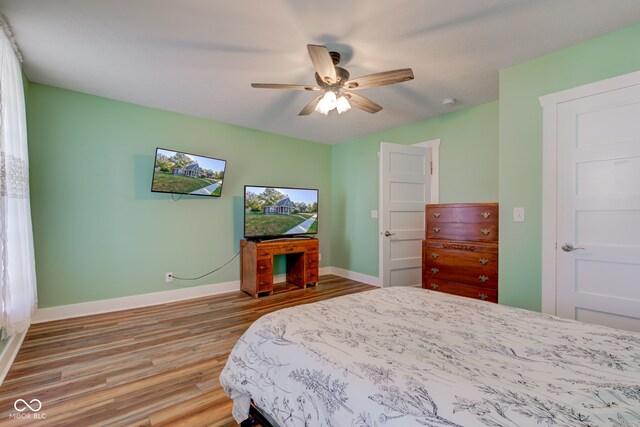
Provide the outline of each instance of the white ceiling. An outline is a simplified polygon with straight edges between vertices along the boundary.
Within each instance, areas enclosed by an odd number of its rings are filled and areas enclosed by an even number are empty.
[[[266,131],[326,143],[336,143],[497,99],[499,70],[640,21],[640,0],[412,0],[378,1],[226,0],[0,0],[0,9],[12,27],[24,60],[25,73],[31,81]],[[339,116],[334,112],[327,117],[317,113],[301,118],[297,114],[315,95],[311,92],[252,89],[251,82],[314,84],[313,67],[305,49],[308,43],[321,44],[342,54],[342,65],[354,76],[412,66],[416,80],[391,86],[366,89],[359,92],[385,107],[375,115],[354,109]],[[440,105],[443,97],[455,97],[461,102],[452,108]]]

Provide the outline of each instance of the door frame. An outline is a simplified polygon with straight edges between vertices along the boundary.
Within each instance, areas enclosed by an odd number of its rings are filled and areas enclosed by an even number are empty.
[[[543,313],[555,315],[557,308],[557,266],[556,262],[557,242],[557,156],[558,141],[557,134],[558,129],[557,116],[559,104],[577,99],[596,95],[633,86],[640,85],[640,71],[634,72],[538,97],[543,110],[543,152],[542,159],[543,163],[542,176],[542,245],[541,249],[542,271],[542,294],[541,307]]]
[[[439,147],[441,142],[440,138],[412,144],[406,144],[418,147],[429,148],[431,151],[431,165],[430,192],[431,198],[430,203],[439,203]],[[379,200],[378,209],[378,223],[379,267],[378,277],[379,281],[378,286],[382,287],[384,254],[383,247],[383,226],[382,191],[382,157],[380,151],[378,151],[378,157],[379,161],[378,168],[378,196]],[[380,141],[382,143],[387,141]]]

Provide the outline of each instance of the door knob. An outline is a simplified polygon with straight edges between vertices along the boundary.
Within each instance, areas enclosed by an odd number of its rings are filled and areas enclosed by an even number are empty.
[[[566,252],[571,252],[575,250],[583,250],[586,248],[582,247],[575,247],[571,244],[570,243],[566,243],[561,246],[561,249]]]
[[[396,234],[394,233],[390,233],[389,231],[385,231],[384,236],[388,237],[394,235]]]

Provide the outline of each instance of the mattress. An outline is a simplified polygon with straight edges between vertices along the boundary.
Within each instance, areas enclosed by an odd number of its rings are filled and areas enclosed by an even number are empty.
[[[640,426],[640,334],[577,322],[535,312],[414,288],[399,287],[375,290],[285,309],[265,315],[256,321],[237,342],[220,376],[220,382],[234,403],[233,415],[239,423],[247,417],[251,400],[280,426],[554,426]]]

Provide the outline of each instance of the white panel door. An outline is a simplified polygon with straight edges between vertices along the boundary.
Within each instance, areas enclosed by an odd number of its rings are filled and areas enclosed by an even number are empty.
[[[640,331],[640,85],[564,102],[558,106],[557,197],[557,312],[559,316],[631,330]]]
[[[430,149],[422,147],[385,143],[381,143],[381,169],[380,173],[381,203],[381,243],[383,247],[382,256],[382,286],[421,286],[421,243],[424,238],[424,205],[430,201]]]

